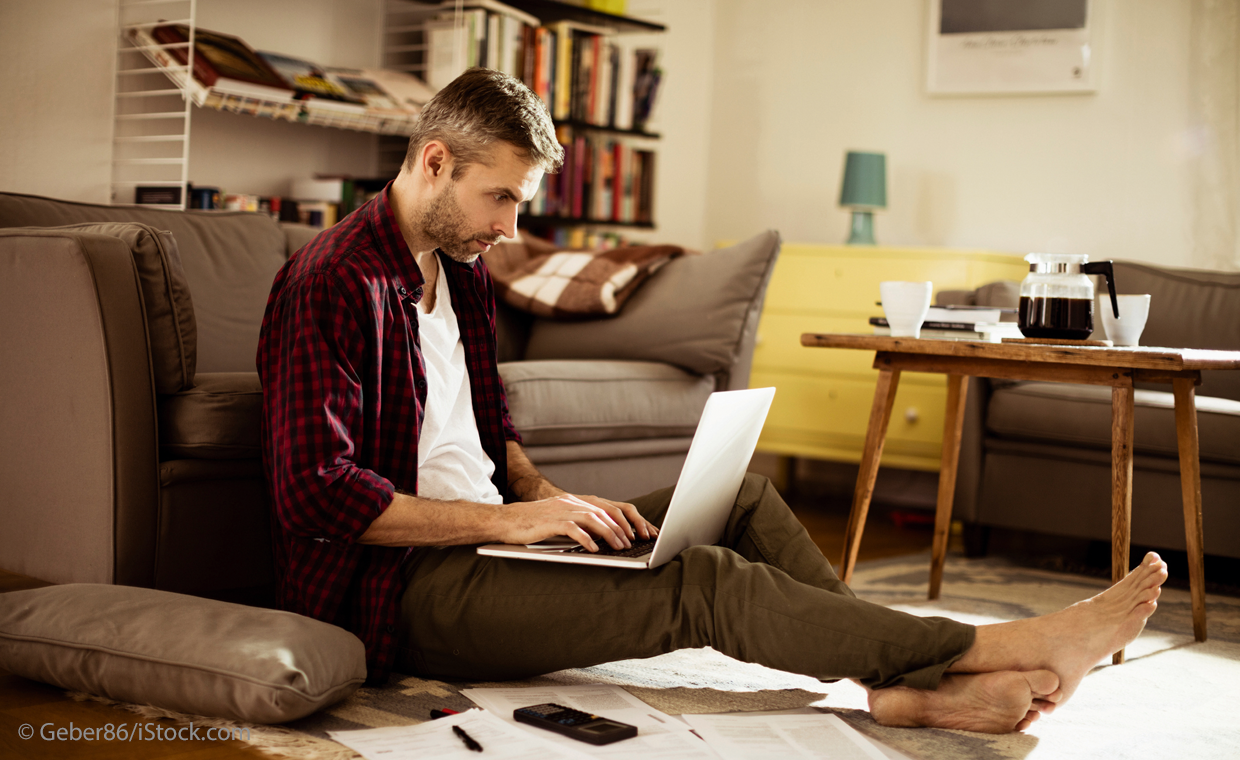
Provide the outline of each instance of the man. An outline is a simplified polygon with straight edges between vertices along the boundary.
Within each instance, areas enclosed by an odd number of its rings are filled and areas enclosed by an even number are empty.
[[[502,237],[515,237],[518,205],[534,195],[544,172],[558,169],[563,154],[543,103],[512,77],[474,68],[443,89],[424,109],[400,173],[383,194],[300,250],[277,275],[264,319],[257,361],[264,388],[264,461],[274,504],[280,596],[283,608],[343,626],[365,641],[371,681],[382,681],[393,668],[427,677],[495,680],[709,645],[734,657],[825,679],[855,678],[868,687],[874,717],[888,725],[932,725],[990,731],[1021,729],[1068,697],[1097,660],[1133,640],[1153,610],[1167,569],[1152,553],[1124,580],[1096,598],[1043,618],[976,628],[941,618],[918,618],[855,599],[766,480],[747,477],[719,545],[690,547],[670,563],[651,571],[558,566],[477,556],[475,543],[524,543],[564,534],[595,552],[601,540],[616,549],[656,534],[671,488],[626,503],[564,492],[541,476],[522,452],[496,367],[494,297],[482,254]]]

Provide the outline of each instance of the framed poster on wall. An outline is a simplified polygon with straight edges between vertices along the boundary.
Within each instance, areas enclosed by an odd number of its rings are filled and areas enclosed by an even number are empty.
[[[1097,36],[1093,0],[930,0],[928,39],[927,90],[934,95],[1036,94],[1041,93],[1088,93],[1096,91],[1097,69],[1095,45]]]

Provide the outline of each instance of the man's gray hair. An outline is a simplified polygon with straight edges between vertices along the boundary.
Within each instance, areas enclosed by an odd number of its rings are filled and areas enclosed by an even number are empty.
[[[421,149],[433,139],[443,142],[456,160],[452,179],[459,179],[469,164],[483,162],[494,145],[501,141],[512,144],[531,165],[539,166],[546,172],[556,172],[563,163],[563,149],[556,138],[555,127],[544,103],[519,80],[495,70],[475,67],[466,71],[438,92],[423,108],[416,126],[410,137],[404,166],[408,170],[415,166]]]

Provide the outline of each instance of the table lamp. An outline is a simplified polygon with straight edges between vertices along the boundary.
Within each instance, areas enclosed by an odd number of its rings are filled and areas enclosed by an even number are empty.
[[[873,210],[886,208],[885,154],[867,152],[849,151],[846,156],[845,169],[840,193],[839,206],[852,209],[851,230],[847,245],[876,245],[873,230]]]

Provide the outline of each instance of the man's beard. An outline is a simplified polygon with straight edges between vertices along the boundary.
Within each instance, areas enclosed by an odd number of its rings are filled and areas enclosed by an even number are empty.
[[[500,236],[484,231],[469,231],[469,223],[456,198],[456,182],[450,182],[427,206],[420,219],[421,232],[451,259],[463,263],[472,263],[480,254],[472,249],[472,244],[477,240],[493,244],[498,241]]]

